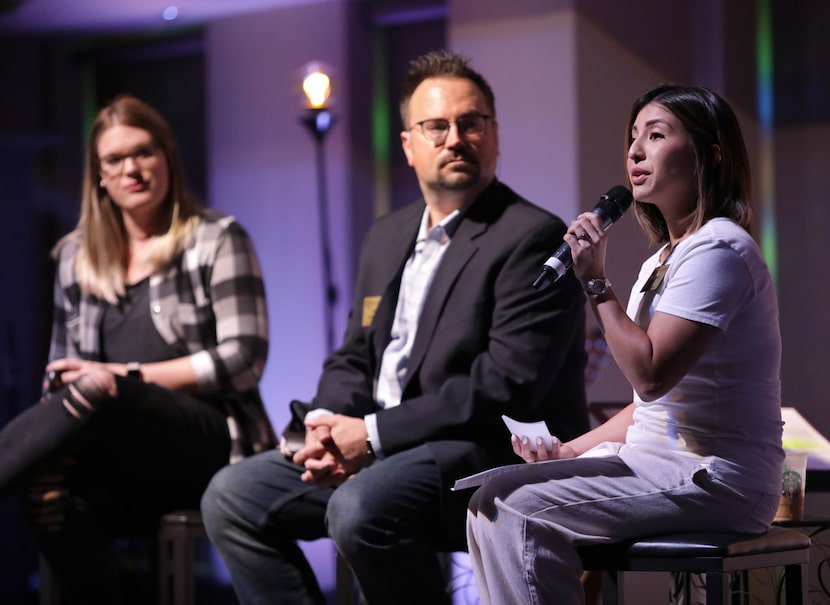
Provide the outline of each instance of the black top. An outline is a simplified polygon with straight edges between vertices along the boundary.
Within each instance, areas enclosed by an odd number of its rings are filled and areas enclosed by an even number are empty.
[[[126,292],[117,305],[105,305],[104,309],[100,348],[104,361],[122,363],[133,361],[145,363],[169,360],[187,354],[166,343],[154,326],[151,315],[148,277],[133,285],[127,286]]]

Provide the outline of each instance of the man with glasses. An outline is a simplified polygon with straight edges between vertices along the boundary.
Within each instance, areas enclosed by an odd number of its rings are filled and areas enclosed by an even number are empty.
[[[401,104],[403,150],[418,179],[424,199],[378,219],[363,243],[352,311],[343,344],[326,361],[306,423],[306,443],[291,459],[271,451],[226,468],[215,476],[201,503],[208,532],[225,560],[241,603],[324,603],[313,573],[296,542],[330,536],[358,579],[364,597],[369,604],[439,604],[452,602],[435,552],[465,549],[465,507],[471,493],[449,490],[455,479],[496,465],[517,462],[501,415],[546,422],[552,433],[566,440],[588,428],[583,375],[585,363],[584,300],[579,283],[569,274],[542,292],[530,287],[549,252],[563,240],[564,222],[519,197],[495,177],[499,149],[494,97],[489,84],[458,55],[435,51],[412,61]]]

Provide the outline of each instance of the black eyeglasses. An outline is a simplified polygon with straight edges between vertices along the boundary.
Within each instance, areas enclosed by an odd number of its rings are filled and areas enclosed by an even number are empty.
[[[116,176],[121,174],[124,169],[124,163],[127,158],[132,158],[138,168],[143,169],[153,166],[158,160],[158,151],[154,144],[147,144],[138,147],[132,151],[125,154],[109,154],[103,157],[100,161],[102,172],[109,176]]]
[[[424,137],[430,141],[439,144],[443,143],[448,136],[451,125],[455,123],[459,136],[466,139],[474,139],[483,135],[486,127],[487,121],[491,116],[482,114],[471,114],[462,117],[457,120],[435,119],[430,119],[417,122],[410,128],[419,127]]]

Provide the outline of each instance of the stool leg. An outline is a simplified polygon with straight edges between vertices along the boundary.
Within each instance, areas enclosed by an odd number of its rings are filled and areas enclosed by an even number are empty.
[[[174,527],[163,531],[159,537],[159,577],[160,605],[193,605],[195,600],[194,577],[194,565],[193,544],[187,533],[187,527]],[[172,583],[170,576],[172,572]]]
[[[181,537],[177,535],[172,543],[173,577],[173,601],[174,605],[181,605],[185,603],[185,590],[183,584],[183,574],[186,573],[186,564],[184,560],[186,556],[183,550]]]
[[[724,574],[717,572],[710,572],[706,574],[706,601],[707,605],[726,605],[729,601],[729,583],[725,581]]]
[[[607,571],[602,572],[601,590],[602,598],[602,605],[617,605],[623,603],[624,585],[623,576],[623,572]]]
[[[48,564],[42,555],[39,558],[39,581],[40,585],[39,594],[39,605],[60,605],[60,600],[59,590]]]
[[[808,592],[807,581],[807,563],[801,564],[786,565],[784,571],[785,577],[786,605],[802,605]]]
[[[170,605],[169,584],[169,552],[170,544],[169,537],[166,532],[162,530],[159,535],[158,545],[159,553],[158,557],[159,589],[160,605]]]

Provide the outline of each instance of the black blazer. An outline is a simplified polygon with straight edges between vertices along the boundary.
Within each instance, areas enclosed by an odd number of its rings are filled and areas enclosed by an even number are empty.
[[[378,218],[363,242],[353,300],[343,344],[326,360],[313,405],[358,418],[375,411],[383,452],[386,456],[425,443],[433,450],[447,488],[458,478],[496,465],[521,462],[513,452],[501,414],[524,420],[545,420],[552,433],[566,441],[588,429],[584,379],[585,353],[585,301],[579,284],[571,272],[541,292],[531,286],[552,250],[560,245],[566,228],[562,220],[523,199],[496,180],[464,212],[427,294],[410,358],[400,407],[380,410],[373,400],[373,387],[390,334],[403,267],[413,249],[424,207],[422,200]]]

